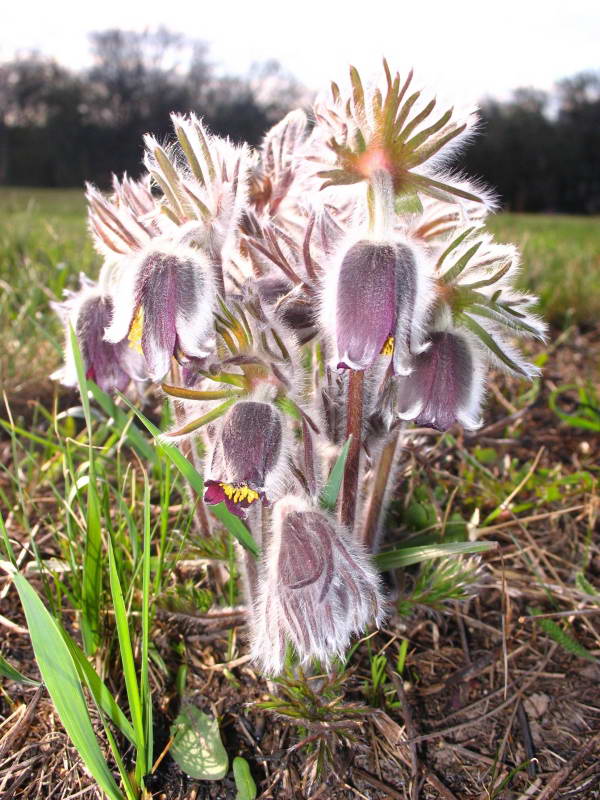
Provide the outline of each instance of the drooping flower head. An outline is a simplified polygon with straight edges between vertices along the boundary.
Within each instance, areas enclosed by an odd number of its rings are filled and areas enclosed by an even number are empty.
[[[143,357],[130,349],[127,339],[111,343],[104,340],[105,327],[111,322],[113,307],[111,298],[103,294],[95,283],[82,274],[80,278],[80,288],[78,292],[65,291],[65,300],[51,304],[65,326],[65,365],[51,376],[68,386],[77,386],[77,374],[71,340],[70,327],[75,331],[85,368],[87,378],[94,380],[103,391],[110,393],[118,391],[125,391],[131,380],[142,381],[147,378]]]
[[[447,330],[431,333],[428,348],[414,358],[413,369],[410,375],[397,378],[396,395],[396,418],[412,420],[418,425],[444,431],[457,422],[469,430],[478,427],[480,423],[479,414],[483,391],[483,376],[484,370],[479,350],[469,337],[460,332]]]
[[[285,464],[285,433],[280,412],[268,403],[249,401],[238,401],[215,425],[211,450],[207,461],[205,502],[212,504],[224,502],[232,513],[245,518],[247,509],[259,499],[267,503],[273,499],[271,490],[276,490],[281,479],[281,471]]]
[[[252,653],[254,658],[267,674],[276,674],[282,671],[287,644],[292,644],[302,664],[318,658],[326,667],[334,656],[342,656],[353,633],[360,633],[371,622],[380,623],[384,612],[378,577],[367,556],[330,515],[314,507],[301,497],[287,496],[277,502],[273,510],[273,529],[264,563],[260,596],[255,608]]]
[[[422,289],[414,250],[401,243],[361,240],[352,245],[344,254],[339,267],[334,305],[335,323],[336,367],[363,370],[371,366],[380,355],[393,353],[396,372],[406,372],[414,333],[420,323],[415,317],[419,289]]]
[[[112,322],[106,331],[107,341],[115,343],[128,338],[132,347],[143,354],[150,379],[160,381],[168,372],[173,355],[183,361],[192,358],[202,358],[208,355],[214,346],[213,311],[216,305],[216,292],[213,272],[207,259],[201,250],[181,245],[175,246],[156,241],[130,262],[112,292],[114,314]]]

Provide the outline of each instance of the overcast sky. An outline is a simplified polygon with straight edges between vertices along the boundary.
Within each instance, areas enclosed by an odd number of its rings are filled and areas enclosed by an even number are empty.
[[[258,0],[254,3],[237,0],[147,0],[55,1],[39,0],[11,3],[7,14],[8,0],[0,0],[0,8],[5,8],[0,29],[0,61],[12,57],[16,52],[36,49],[53,56],[67,66],[82,67],[90,63],[87,33],[112,27],[141,30],[162,25],[210,44],[209,56],[221,72],[245,73],[252,63],[275,58],[310,89],[317,89],[345,73],[350,62],[371,73],[385,54],[393,68],[404,72],[413,65],[419,77],[442,91],[459,95],[468,102],[486,95],[505,97],[516,86],[551,87],[555,80],[584,69],[600,69],[600,3],[596,0],[505,0],[499,2],[463,0],[362,0],[343,3],[332,0]]]

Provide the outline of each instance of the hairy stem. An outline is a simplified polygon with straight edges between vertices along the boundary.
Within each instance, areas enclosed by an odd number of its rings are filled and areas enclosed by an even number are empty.
[[[377,239],[388,240],[393,232],[395,216],[394,202],[395,198],[392,178],[389,172],[382,169],[374,172],[371,176],[367,193],[367,202],[369,214],[369,230]]]
[[[362,422],[364,371],[349,370],[349,375],[347,399],[346,437],[352,436],[348,452],[343,479],[340,516],[342,523],[352,530],[355,520],[360,462],[360,455],[362,444]]]
[[[394,462],[395,455],[399,437],[398,429],[386,441],[380,453],[373,480],[371,494],[368,501],[366,515],[364,524],[358,535],[363,544],[368,552],[374,552],[377,548],[377,537],[381,515],[385,511],[384,500]]]

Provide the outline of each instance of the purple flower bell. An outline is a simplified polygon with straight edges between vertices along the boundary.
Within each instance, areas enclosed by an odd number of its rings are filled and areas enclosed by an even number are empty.
[[[430,335],[430,346],[414,358],[414,370],[409,376],[396,378],[396,397],[398,417],[413,421],[418,425],[445,431],[457,421],[470,430],[479,426],[479,413],[483,392],[483,378],[485,370],[479,351],[463,334],[447,331],[439,331]]]
[[[159,381],[168,373],[173,355],[184,361],[193,358],[205,358],[215,345],[213,318],[216,295],[211,267],[201,251],[180,245],[172,251],[152,245],[135,263],[124,266],[126,270],[114,294],[114,320],[105,333],[107,341],[114,342],[128,337],[132,346],[144,355],[150,379]]]
[[[255,611],[256,628],[253,634],[253,656],[266,673],[276,674],[283,668],[286,644],[292,642],[303,664],[316,657],[327,666],[334,655],[342,655],[353,633],[362,631],[371,620],[379,622],[384,614],[378,576],[361,547],[344,532],[332,517],[296,496],[287,496],[276,503],[273,513],[273,535],[268,549],[260,595]]]
[[[231,512],[242,518],[246,518],[246,510],[259,499],[267,504],[269,497],[269,490],[276,483],[282,459],[283,443],[283,429],[280,414],[274,407],[267,403],[251,401],[240,401],[231,408],[218,425],[214,438],[211,456],[206,463],[210,464],[205,482],[205,502],[209,504],[224,502]]]
[[[95,284],[82,275],[80,292],[68,293],[64,302],[51,304],[61,318],[66,329],[65,365],[51,376],[68,386],[77,386],[77,374],[71,343],[69,325],[73,326],[78,342],[86,372],[86,377],[95,381],[102,390],[108,393],[124,392],[131,380],[144,381],[147,377],[143,358],[131,349],[127,339],[112,344],[104,340],[105,327],[110,324],[114,307],[111,298],[102,294]]]
[[[413,249],[402,243],[363,240],[355,243],[344,253],[339,269],[333,302],[335,306],[334,335],[337,351],[337,367],[364,370],[370,367],[381,354],[392,354],[395,374],[407,374],[410,370],[410,353],[418,350],[419,318],[423,302],[423,281]]]

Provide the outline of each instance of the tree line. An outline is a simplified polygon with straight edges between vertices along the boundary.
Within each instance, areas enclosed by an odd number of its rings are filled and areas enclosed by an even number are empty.
[[[210,60],[207,45],[164,29],[141,33],[113,29],[92,34],[93,67],[83,71],[71,71],[53,60],[36,54],[0,64],[0,184],[57,187],[80,186],[86,180],[108,187],[111,172],[137,174],[140,170],[143,134],[149,131],[166,138],[170,135],[169,112],[197,112],[214,132],[257,145],[267,129],[290,109],[306,101],[304,89],[274,61],[256,66],[244,77],[219,76]],[[549,211],[571,213],[600,213],[600,72],[586,72],[558,82],[553,93],[518,88],[509,101],[486,99],[481,105],[481,131],[460,159],[467,172],[496,187],[504,207],[516,211]]]

